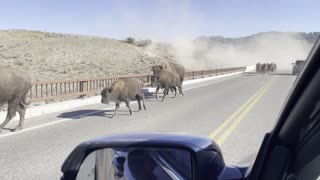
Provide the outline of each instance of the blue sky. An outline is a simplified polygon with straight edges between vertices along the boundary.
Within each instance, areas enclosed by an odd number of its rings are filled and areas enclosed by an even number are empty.
[[[291,0],[182,0],[161,0],[157,1],[147,0],[115,0],[113,1],[103,0],[3,0],[0,7],[0,29],[23,29],[65,33],[101,36],[122,39],[130,35],[139,38],[151,38],[165,41],[169,41],[178,36],[186,36],[190,37],[219,35],[229,37],[239,37],[265,31],[298,31],[311,32],[320,30],[320,12],[317,7],[320,7],[320,1],[314,0],[303,0],[299,1]]]

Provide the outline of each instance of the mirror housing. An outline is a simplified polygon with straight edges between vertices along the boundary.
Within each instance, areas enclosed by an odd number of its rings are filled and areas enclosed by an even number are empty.
[[[63,164],[61,170],[63,174],[60,180],[72,179],[76,179],[78,173],[81,165],[87,156],[91,153],[98,150],[108,148],[152,148],[175,149],[184,150],[190,153],[192,164],[192,179],[206,179],[210,176],[210,179],[218,179],[219,175],[221,178],[221,173],[225,173],[226,168],[221,150],[217,144],[209,138],[179,133],[122,133],[99,138],[87,141],[80,144],[72,151]]]

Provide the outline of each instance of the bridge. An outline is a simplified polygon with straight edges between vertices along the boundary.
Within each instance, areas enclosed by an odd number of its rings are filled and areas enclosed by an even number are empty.
[[[238,72],[234,73],[185,81],[183,88],[186,96],[177,95],[177,98],[171,98],[172,94],[163,102],[156,101],[152,93],[147,93],[146,100],[147,111],[137,112],[138,107],[136,102],[131,102],[134,115],[130,116],[126,107],[122,105],[116,117],[110,118],[113,112],[114,104],[106,105],[100,103],[99,97],[91,97],[93,102],[78,107],[62,102],[69,109],[60,109],[56,107],[60,111],[46,111],[50,112],[27,117],[24,130],[14,133],[4,130],[0,136],[0,164],[1,170],[0,179],[57,179],[61,177],[60,167],[67,156],[76,145],[83,141],[97,137],[120,132],[147,131],[158,131],[162,132],[171,131],[185,132],[210,137],[221,146],[226,163],[231,164],[247,163],[250,158],[254,158],[264,135],[273,127],[283,103],[296,77],[288,74],[256,74],[252,72]],[[14,121],[9,123],[8,128],[15,127],[19,121]],[[56,106],[48,103],[47,108]],[[44,106],[34,107],[39,109]]]

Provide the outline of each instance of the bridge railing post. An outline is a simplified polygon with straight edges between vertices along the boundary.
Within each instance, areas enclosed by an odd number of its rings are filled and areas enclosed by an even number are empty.
[[[88,84],[87,81],[80,81],[79,87],[80,85],[79,92],[80,93],[87,92],[88,88]],[[86,96],[83,94],[81,95],[79,96],[81,97]]]

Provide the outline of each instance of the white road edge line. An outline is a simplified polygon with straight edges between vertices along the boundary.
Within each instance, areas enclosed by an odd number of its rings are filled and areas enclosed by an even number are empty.
[[[227,78],[221,80],[212,82],[210,83],[202,84],[198,86],[190,87],[191,88],[182,89],[185,91],[197,88],[205,86],[212,84],[213,84],[227,80],[232,79],[236,77],[237,77],[239,76],[235,76]]]
[[[52,122],[39,125],[28,128],[26,128],[22,130],[15,132],[9,132],[2,135],[0,135],[0,139],[6,137],[13,136],[11,135],[16,135],[21,133],[26,132],[37,129],[53,125],[73,120],[73,119],[94,114],[97,114],[102,112],[106,110],[114,109],[116,107],[112,107],[101,110],[97,110],[92,112],[85,113],[80,115],[78,115],[72,117],[66,118]],[[231,76],[233,77],[226,78],[218,81],[214,81],[214,82],[204,84],[197,86],[192,87],[184,89],[184,91],[185,91],[201,87],[220,82],[238,77],[239,76]],[[138,102],[136,101],[134,101],[129,104],[134,104]],[[125,105],[125,104],[120,105],[120,107],[126,106]]]

